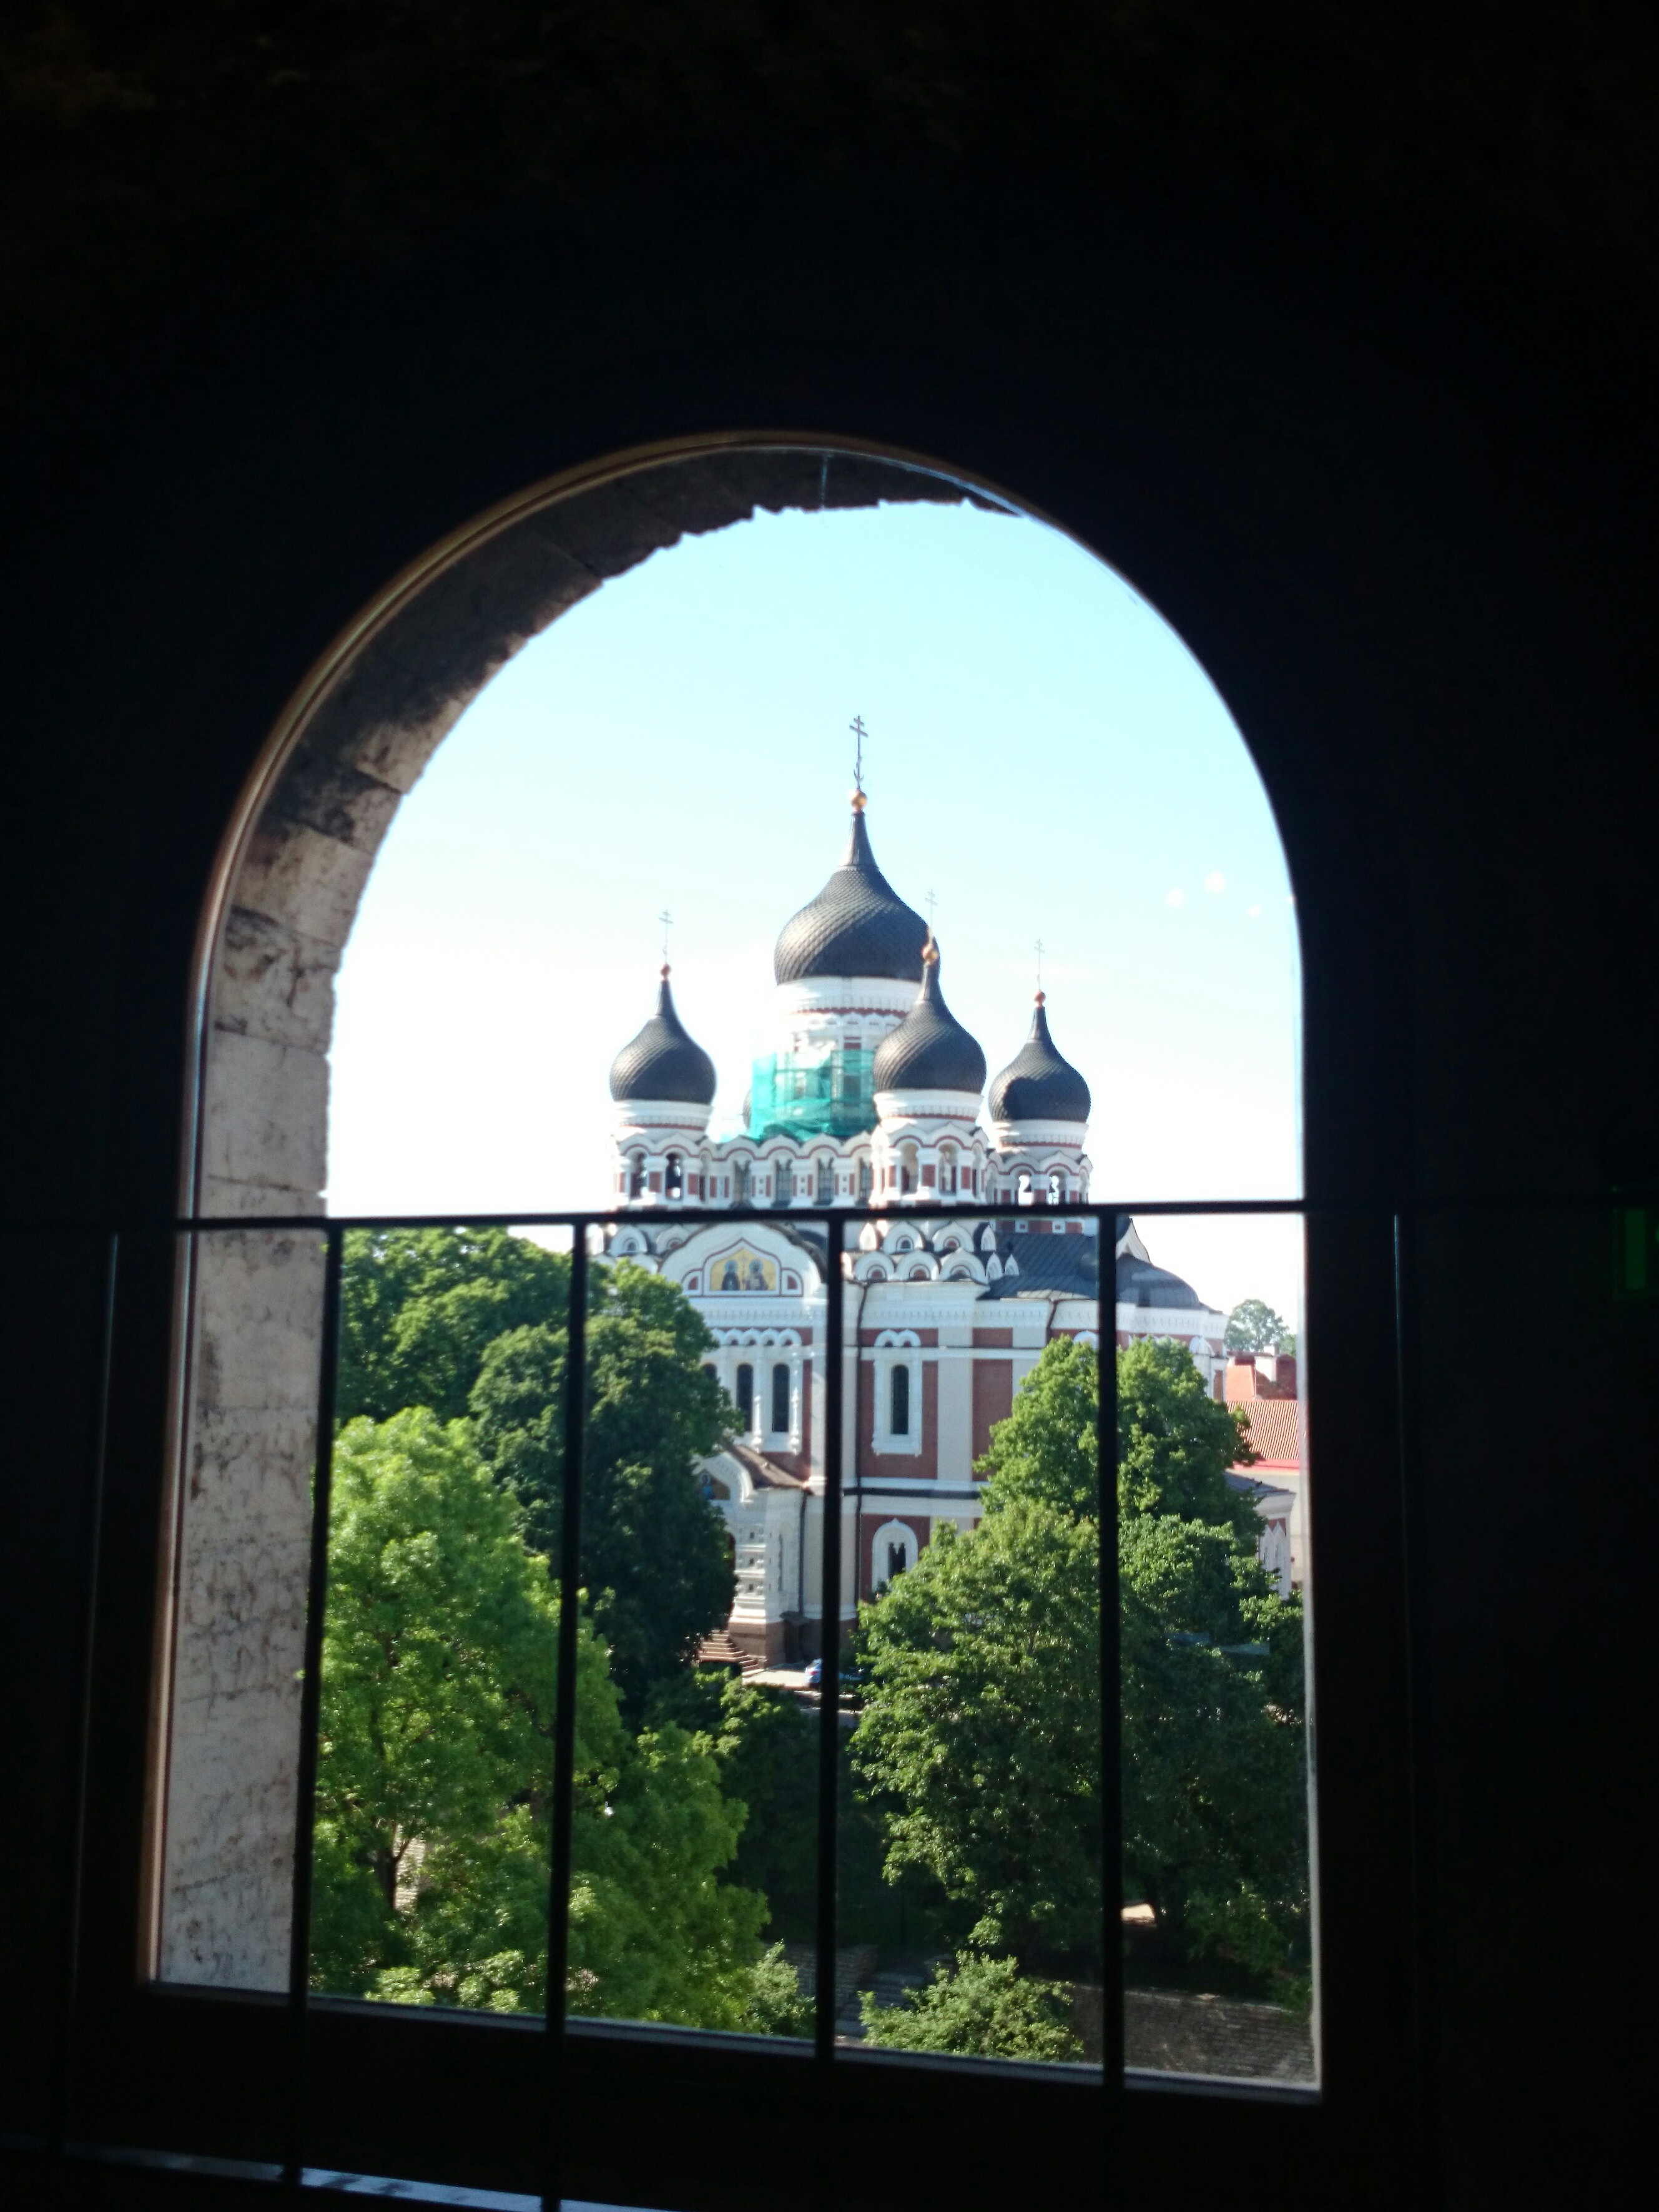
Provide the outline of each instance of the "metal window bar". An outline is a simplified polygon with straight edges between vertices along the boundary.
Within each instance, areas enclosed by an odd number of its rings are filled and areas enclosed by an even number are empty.
[[[309,1994],[315,1805],[319,1753],[320,1698],[337,1385],[344,1230],[331,1224],[326,1233],[313,1495],[295,1811],[289,1989],[289,2110],[283,2180],[289,2188],[299,2189],[304,2174],[308,2081]]]

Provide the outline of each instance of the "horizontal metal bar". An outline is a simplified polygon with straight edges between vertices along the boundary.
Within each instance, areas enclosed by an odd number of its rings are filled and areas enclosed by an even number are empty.
[[[1306,1218],[1376,1220],[1516,1211],[1564,1212],[1659,1205],[1659,1185],[1574,1192],[1516,1190],[1431,1195],[1413,1200],[1337,1200],[1286,1198],[1068,1201],[1060,1206],[994,1204],[964,1199],[840,1206],[634,1206],[611,1209],[484,1212],[458,1209],[439,1213],[142,1216],[50,1216],[0,1218],[0,1236],[204,1234],[259,1231],[284,1233],[404,1230],[623,1226],[652,1221],[700,1225],[734,1221],[857,1222],[917,1219],[1006,1220],[1103,1218],[1115,1215],[1159,1218],[1295,1216]]]

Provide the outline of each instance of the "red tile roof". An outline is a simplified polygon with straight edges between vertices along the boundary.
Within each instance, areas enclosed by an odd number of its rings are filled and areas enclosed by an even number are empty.
[[[1296,1468],[1303,1463],[1303,1436],[1302,1402],[1298,1400],[1257,1399],[1243,1402],[1237,1409],[1246,1416],[1249,1442],[1260,1458],[1243,1472],[1256,1474],[1269,1467]]]

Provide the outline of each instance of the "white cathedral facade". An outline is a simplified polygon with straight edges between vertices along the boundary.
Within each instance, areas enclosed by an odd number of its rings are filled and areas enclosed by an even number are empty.
[[[738,1583],[729,1638],[769,1666],[820,1652],[826,1237],[813,1212],[830,1204],[871,1208],[843,1261],[842,1631],[866,1598],[913,1564],[940,1522],[971,1528],[981,1511],[975,1465],[1047,1342],[1060,1335],[1098,1343],[1100,1258],[1096,1222],[1064,1218],[1066,1203],[1088,1200],[1090,1087],[1054,1046],[1041,991],[1026,1042],[988,1087],[985,1055],[944,1002],[938,944],[876,866],[859,792],[846,855],[821,892],[783,927],[775,952],[777,1052],[756,1065],[741,1133],[714,1141],[708,1134],[716,1071],[678,1018],[664,965],[655,1012],[612,1065],[616,1198],[638,1216],[611,1231],[607,1249],[676,1282],[705,1320],[717,1347],[710,1360],[738,1409],[743,1432],[704,1472],[732,1542]],[[1120,1218],[1115,1239],[1115,1339],[1178,1338],[1219,1395],[1224,1316],[1151,1260],[1130,1219]],[[732,1222],[696,1225],[676,1215],[712,1206],[744,1210]],[[1012,1220],[975,1217],[975,1200],[1028,1209]],[[916,1218],[909,1208],[962,1200],[949,1218]]]

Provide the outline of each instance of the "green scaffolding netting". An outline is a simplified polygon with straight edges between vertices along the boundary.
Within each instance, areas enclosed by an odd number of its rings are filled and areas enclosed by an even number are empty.
[[[840,1139],[863,1133],[874,1127],[872,1053],[859,1048],[830,1044],[811,1051],[769,1056],[753,1063],[748,1129],[750,1136],[760,1139],[774,1133],[801,1137],[826,1133]]]

